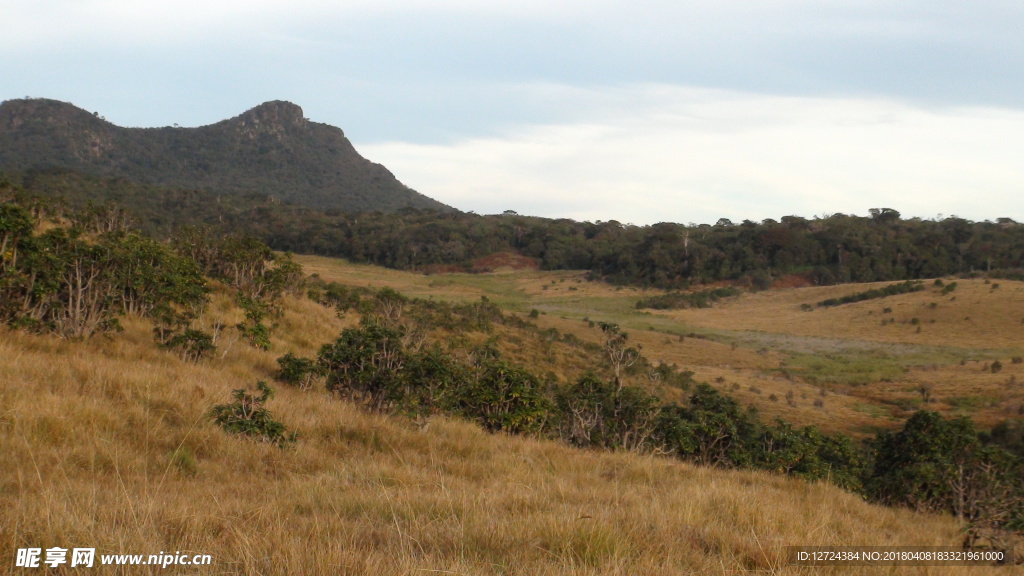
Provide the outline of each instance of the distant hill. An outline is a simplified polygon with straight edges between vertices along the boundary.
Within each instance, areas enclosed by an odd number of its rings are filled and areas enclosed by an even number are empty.
[[[339,128],[306,120],[299,105],[281,101],[267,102],[229,120],[195,128],[122,128],[71,104],[47,99],[8,100],[0,104],[0,171],[70,170],[107,178],[120,178],[163,187],[199,189],[219,195],[258,194],[277,201],[321,209],[336,209],[348,212],[393,211],[408,208],[453,211],[450,207],[418,193],[399,182],[385,167],[361,157]]]

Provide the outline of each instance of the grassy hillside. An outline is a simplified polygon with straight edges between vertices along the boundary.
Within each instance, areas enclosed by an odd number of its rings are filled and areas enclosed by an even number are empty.
[[[671,574],[764,571],[782,574],[831,572],[783,566],[782,545],[958,545],[961,537],[952,518],[872,506],[827,484],[810,484],[764,473],[717,471],[657,457],[580,451],[547,441],[485,433],[471,424],[438,417],[421,427],[408,420],[367,414],[318,390],[304,391],[281,386],[268,408],[300,437],[293,448],[281,449],[223,433],[206,417],[211,406],[228,400],[230,390],[270,378],[283,351],[310,354],[351,321],[309,301],[288,298],[269,352],[223,341],[215,357],[193,365],[154,347],[146,323],[127,320],[124,332],[79,342],[0,329],[0,449],[7,463],[0,472],[0,564],[12,571],[14,549],[27,546],[95,546],[99,551],[148,554],[169,550],[213,555],[214,566],[189,573],[290,574]],[[428,290],[435,280],[320,263],[353,283],[408,283]],[[444,277],[436,297],[487,290],[509,278]],[[225,295],[218,293],[203,323],[241,319]],[[886,570],[895,574],[982,574],[986,569],[908,568]],[[834,573],[877,573],[877,569],[836,569]],[[527,287],[542,285],[538,276],[521,279]],[[137,568],[100,573],[140,573]]]
[[[710,308],[663,311],[637,310],[635,302],[662,292],[586,281],[582,272],[561,271],[507,270],[486,274],[420,275],[311,256],[298,256],[306,271],[324,278],[364,286],[389,287],[411,295],[470,302],[484,296],[506,308],[524,313],[536,308],[542,314],[534,321],[543,328],[554,328],[593,343],[601,342],[601,332],[585,320],[616,322],[625,328],[651,361],[678,365],[742,401],[757,407],[767,421],[777,415],[799,425],[815,425],[824,430],[862,435],[897,426],[914,410],[924,407],[950,416],[967,415],[986,428],[1003,419],[1020,416],[1024,400],[1024,364],[1013,364],[1013,358],[1024,355],[1024,282],[1001,280],[959,280],[953,292],[928,282],[923,291],[828,308],[815,307],[817,302],[887,285],[882,283],[770,290],[721,300]],[[994,374],[990,364],[998,360],[1003,368]]]

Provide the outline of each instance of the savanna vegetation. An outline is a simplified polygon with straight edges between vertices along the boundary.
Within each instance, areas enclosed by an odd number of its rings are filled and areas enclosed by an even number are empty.
[[[173,469],[186,476],[197,473],[202,448],[188,440],[194,430],[208,438],[216,427],[284,452],[347,444],[345,428],[330,420],[297,425],[269,410],[274,391],[264,380],[270,375],[298,406],[319,406],[314,412],[350,410],[324,407],[336,403],[364,411],[363,422],[386,413],[424,431],[436,420],[446,429],[468,422],[483,431],[594,451],[635,454],[636,461],[658,456],[696,466],[793,476],[805,482],[825,482],[872,502],[953,516],[965,527],[964,546],[1012,549],[1022,528],[1024,489],[1018,423],[1008,422],[981,434],[968,418],[947,418],[927,409],[914,413],[901,427],[862,439],[782,420],[764,421],[757,411],[675,365],[651,360],[618,322],[586,320],[593,331],[588,339],[539,324],[540,315],[510,313],[488,299],[454,302],[408,296],[392,288],[368,288],[307,276],[290,256],[276,254],[255,236],[194,226],[179,228],[167,242],[154,241],[131,228],[125,211],[109,206],[78,211],[28,197],[7,186],[0,210],[0,308],[11,337],[19,346],[54,347],[47,339],[64,341],[63,349],[103,350],[105,346],[83,342],[105,338],[118,343],[118,329],[137,337],[139,327],[148,324],[153,352],[129,337],[116,354],[139,354],[167,370],[212,371],[230,383],[232,401],[199,409],[203,402],[171,401],[169,428],[180,444],[171,450],[164,477]],[[603,570],[609,561],[653,567],[629,551],[636,541],[586,532],[580,544],[541,545],[561,562]],[[444,551],[451,542],[416,548],[402,533],[403,518],[391,508],[406,563],[423,557],[479,566],[480,559],[466,546],[454,557]],[[299,336],[287,333],[287,307],[300,308],[337,332],[318,341],[304,333],[302,346],[281,345]],[[15,413],[10,430],[53,445],[64,445],[64,433],[21,428],[22,417]],[[272,459],[319,473],[337,464],[277,455]],[[779,560],[777,550],[737,562],[768,568]],[[23,542],[35,531],[52,535],[53,526],[36,526],[12,536]],[[249,351],[235,363],[226,362],[236,341]],[[370,436],[372,450],[388,450],[388,438]],[[135,518],[140,535],[162,526]],[[164,397],[186,392],[162,379]],[[67,473],[66,461],[57,460],[47,470]],[[494,565],[508,567],[513,560],[506,551]],[[26,481],[7,480],[24,495]],[[529,350],[544,350],[541,363]],[[29,418],[33,426],[57,426]],[[421,525],[418,533],[426,539],[430,529]],[[10,509],[24,510],[21,498]]]

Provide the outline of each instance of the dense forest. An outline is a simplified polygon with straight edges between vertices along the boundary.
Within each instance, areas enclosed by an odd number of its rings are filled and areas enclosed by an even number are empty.
[[[1024,529],[1024,426],[1008,421],[989,431],[978,431],[967,418],[948,420],[929,410],[915,413],[899,431],[882,433],[863,443],[777,420],[766,424],[756,412],[674,366],[652,365],[616,324],[598,322],[603,337],[600,345],[543,331],[525,317],[505,312],[486,300],[463,305],[409,298],[391,289],[369,290],[304,277],[300,267],[250,234],[215,234],[208,228],[184,226],[167,241],[156,241],[130,226],[125,211],[112,206],[79,210],[28,196],[9,185],[0,189],[0,319],[8,326],[75,340],[118,330],[120,317],[133,316],[151,320],[155,344],[186,362],[201,362],[217,349],[219,337],[230,330],[254,347],[266,349],[285,291],[361,318],[311,358],[281,355],[276,379],[283,385],[319,388],[368,410],[422,418],[442,413],[471,420],[489,431],[551,438],[582,448],[656,453],[714,467],[762,469],[807,479],[829,481],[879,503],[953,514],[965,523],[965,545],[1005,547],[1007,534]],[[493,217],[408,214],[337,220],[358,227],[407,222],[400,234],[421,230],[441,233],[441,222],[479,223],[469,234],[482,234],[487,227],[524,226],[523,242],[547,224],[560,231],[599,229],[590,239],[605,250],[635,233],[636,242],[663,229],[539,220],[508,215]],[[499,328],[514,330],[517,338],[558,338],[589,355],[591,370],[569,382],[536,372],[501,353]],[[235,402],[215,406],[209,417],[226,429],[284,447],[300,441],[264,408],[272,387],[259,381],[255,394],[236,389]],[[246,319],[233,326],[196,324],[214,289],[228,292]],[[838,219],[883,238],[943,224],[879,220],[880,214],[872,219]],[[708,227],[706,236],[692,239],[706,243],[798,224],[790,223]],[[656,385],[640,386],[626,377],[645,373],[651,382],[677,387],[687,392],[682,403],[663,401]],[[964,233],[998,232],[1015,226],[967,225]],[[801,223],[806,239],[816,238],[815,222]],[[677,227],[671,233],[682,232],[684,255],[686,234],[704,229]],[[482,335],[482,344],[466,337]]]
[[[540,269],[588,269],[595,280],[663,288],[680,288],[723,281],[755,289],[767,288],[780,278],[796,275],[815,285],[929,278],[983,273],[995,277],[1024,277],[1024,226],[1007,218],[977,223],[953,216],[939,220],[905,219],[893,208],[871,209],[868,217],[840,214],[811,219],[789,215],[776,220],[734,223],[723,219],[712,225],[661,223],[642,227],[618,222],[585,222],[524,216],[509,212],[499,215],[411,210],[357,213],[313,209],[256,195],[224,197],[200,190],[170,189],[123,180],[98,178],[60,170],[13,173],[6,177],[29,192],[50,197],[61,195],[76,207],[113,200],[126,207],[144,231],[165,239],[180,225],[206,225],[227,232],[245,232],[255,235],[275,250],[339,257],[399,269],[424,271],[484,269],[479,260],[495,253],[510,252],[534,259]]]

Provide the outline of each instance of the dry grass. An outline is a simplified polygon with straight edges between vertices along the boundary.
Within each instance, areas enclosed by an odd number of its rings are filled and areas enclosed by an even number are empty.
[[[128,322],[125,333],[78,343],[14,332],[0,331],[0,498],[0,566],[14,572],[14,551],[20,547],[96,547],[100,553],[154,553],[165,551],[212,554],[214,566],[190,574],[568,574],[819,573],[783,565],[783,545],[957,545],[960,536],[952,519],[872,506],[831,486],[805,483],[762,473],[700,469],[668,459],[577,451],[551,442],[486,434],[469,424],[439,417],[424,429],[404,420],[365,414],[320,392],[280,388],[269,409],[301,438],[293,449],[282,450],[224,434],[204,416],[213,404],[227,401],[230,390],[271,377],[276,357],[287,351],[310,354],[348,322],[309,302],[289,300],[269,353],[235,343],[225,354],[192,366],[153,346],[145,323]],[[984,569],[904,568],[884,571],[895,574],[982,574]],[[735,364],[753,370],[772,360],[748,351],[736,355]],[[230,308],[219,295],[209,319],[232,320]],[[879,573],[877,569],[836,569],[835,573]],[[142,573],[140,568],[127,568],[106,573]]]
[[[989,349],[1019,349],[1024,338],[1024,282],[997,280],[998,290],[979,279],[957,281],[958,289],[943,296],[940,288],[926,282],[927,290],[828,308],[815,308],[813,312],[801,312],[799,306],[889,285],[893,282],[765,291],[722,302],[713,308],[672,312],[668,314],[693,325],[730,330],[751,330],[805,336],[925,345]],[[895,323],[881,326],[882,318],[894,319]],[[921,331],[910,321],[919,318]]]
[[[582,272],[509,271],[485,274],[424,275],[349,264],[335,259],[301,256],[302,265],[327,279],[367,286],[389,286],[411,295],[459,301],[475,300],[484,295],[508,309],[524,313],[536,308],[541,314],[535,323],[597,343],[601,332],[583,320],[618,322],[652,362],[672,363],[757,408],[765,420],[779,416],[794,423],[862,436],[899,425],[912,411],[924,406],[951,415],[970,415],[980,426],[989,426],[1005,418],[1019,415],[1024,405],[1024,365],[1011,365],[1010,358],[1024,354],[1024,282],[999,281],[996,290],[982,280],[959,280],[957,290],[945,295],[928,281],[925,291],[804,312],[801,306],[891,283],[773,290],[721,300],[712,308],[661,312],[636,310],[636,300],[659,292],[584,281]],[[535,345],[510,348],[531,365],[569,379],[588,367],[584,360],[555,347],[541,350]],[[997,358],[1004,368],[998,375],[983,369]],[[663,398],[681,399],[681,391],[661,390]],[[925,403],[921,389],[927,389],[931,402]],[[700,335],[679,341],[678,334]],[[633,384],[651,385],[638,378]]]

